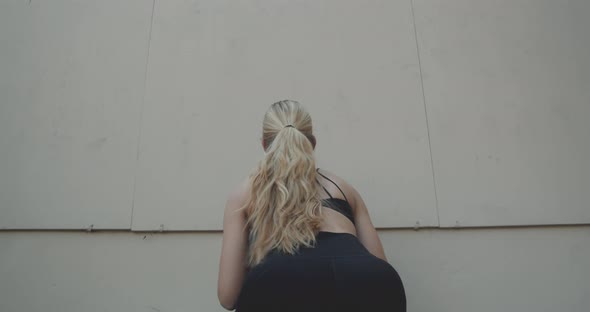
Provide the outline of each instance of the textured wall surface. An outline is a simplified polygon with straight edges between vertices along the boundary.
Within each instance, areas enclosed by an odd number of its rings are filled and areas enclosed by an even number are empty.
[[[221,238],[221,233],[168,233],[158,234],[111,232],[13,232],[0,234],[0,311],[14,312],[27,311],[59,312],[70,311],[179,311],[226,311],[217,303],[216,284]],[[384,230],[379,232],[389,261],[398,271],[407,289],[408,311],[477,312],[515,311],[524,312],[554,311],[585,312],[590,304],[590,238],[590,226],[580,227],[496,228],[492,229]]]
[[[491,1],[479,0],[246,0],[129,0],[0,0],[0,312],[59,311],[223,311],[217,302],[216,289],[223,209],[228,191],[247,175],[263,154],[259,141],[262,116],[269,104],[282,99],[299,100],[311,113],[318,142],[316,154],[318,165],[345,178],[362,193],[391,262],[406,282],[409,311],[477,312],[496,311],[587,311],[590,304],[590,168],[590,59],[590,1],[512,0]]]

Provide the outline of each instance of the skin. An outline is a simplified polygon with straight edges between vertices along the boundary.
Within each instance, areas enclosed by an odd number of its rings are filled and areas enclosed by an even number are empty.
[[[243,211],[237,212],[236,209],[240,208],[245,202],[249,193],[249,182],[247,178],[236,187],[229,194],[224,211],[222,247],[219,266],[217,295],[220,303],[226,310],[234,310],[241,287],[248,270],[245,264],[248,234],[243,229],[246,222],[246,217]],[[368,210],[359,192],[351,185],[341,178],[326,170],[320,169],[322,173],[340,186],[353,209],[353,213],[356,226],[345,217],[332,209],[324,208],[324,219],[319,231],[338,232],[350,233],[358,237],[359,241],[375,256],[387,261],[382,244],[369,216]],[[321,179],[322,184],[334,197],[343,199],[339,190],[331,183]],[[311,141],[315,149],[316,142],[315,136]],[[267,149],[263,141],[262,146]]]

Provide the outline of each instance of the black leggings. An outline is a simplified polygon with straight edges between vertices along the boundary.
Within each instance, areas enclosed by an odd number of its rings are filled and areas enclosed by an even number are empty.
[[[406,298],[403,284],[396,270],[387,262],[371,254],[353,234],[326,232],[318,232],[316,247],[301,247],[297,255],[282,254],[275,251],[268,254],[264,261],[251,269],[246,276],[236,306],[236,312],[295,311],[302,312],[359,311],[368,312],[379,311],[406,312]]]

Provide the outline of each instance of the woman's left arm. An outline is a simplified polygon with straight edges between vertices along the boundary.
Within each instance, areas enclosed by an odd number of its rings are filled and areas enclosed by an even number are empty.
[[[247,249],[248,236],[244,229],[246,221],[244,210],[235,211],[244,205],[248,195],[248,182],[247,180],[230,193],[227,201],[224,213],[223,228],[222,249],[220,258],[218,280],[218,288],[217,293],[220,304],[227,310],[234,310],[247,269],[245,260]]]

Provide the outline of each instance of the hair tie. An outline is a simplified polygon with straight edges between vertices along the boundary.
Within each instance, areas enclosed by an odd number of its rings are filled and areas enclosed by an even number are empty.
[[[292,127],[295,128],[293,125],[289,124],[284,127],[284,128],[288,127]]]

